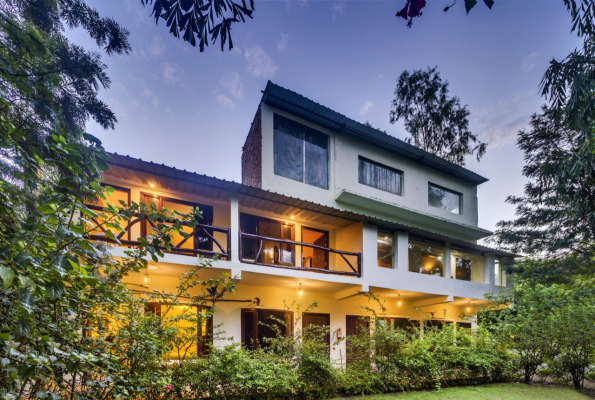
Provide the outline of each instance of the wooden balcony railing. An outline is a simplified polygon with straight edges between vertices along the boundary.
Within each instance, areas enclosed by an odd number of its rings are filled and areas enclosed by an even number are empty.
[[[171,253],[190,255],[201,255],[211,257],[218,256],[222,259],[227,260],[231,260],[231,229],[201,224],[197,224],[190,232],[186,232],[188,237],[181,237],[178,242],[172,241],[171,246]],[[90,239],[117,244],[124,246],[138,247],[141,242],[134,240],[130,240],[130,232],[133,226],[143,222],[149,224],[153,229],[157,229],[156,223],[146,218],[141,218],[137,215],[130,220],[122,232],[115,236],[117,241],[106,236],[106,230],[101,223],[94,218],[88,218],[96,225],[99,232],[89,235]],[[206,237],[208,243],[212,243],[211,248],[213,250],[199,248],[198,237],[205,239]],[[226,235],[226,246],[224,247],[214,236],[214,232],[219,232]],[[191,240],[194,242],[192,247],[181,247]],[[187,222],[183,222],[182,226],[188,226]],[[214,252],[215,247],[219,250]],[[123,238],[126,234],[127,239]]]
[[[269,266],[280,268],[303,270],[321,273],[355,276],[361,277],[362,257],[361,253],[343,251],[307,243],[267,237],[254,234],[239,232],[239,251],[240,261],[244,263]],[[304,248],[305,247],[320,251],[323,251],[327,260],[329,254],[337,254],[341,257],[338,261],[343,260],[347,270],[338,270],[336,264],[332,270],[327,262],[326,268],[295,266],[295,259],[292,263],[284,262],[281,255],[283,251],[290,253],[294,259],[298,247]],[[272,263],[268,263],[263,261],[264,242],[271,242],[276,243],[272,248],[266,250],[273,251]],[[255,250],[253,257],[249,257],[246,252],[249,241],[256,245],[250,250]],[[348,257],[356,260],[349,261]]]

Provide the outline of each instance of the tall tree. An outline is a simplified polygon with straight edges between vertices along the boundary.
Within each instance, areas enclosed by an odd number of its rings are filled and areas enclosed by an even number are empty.
[[[469,129],[468,117],[470,113],[466,106],[461,106],[458,96],[449,97],[448,82],[442,80],[436,67],[425,70],[404,71],[398,78],[389,121],[393,124],[402,118],[406,128],[410,135],[405,141],[454,163],[464,166],[466,156],[475,154],[477,161],[486,153],[487,144],[479,141],[477,137]]]
[[[550,103],[542,108],[542,112],[531,117],[530,130],[520,132],[517,143],[525,155],[526,165],[522,172],[529,180],[522,196],[510,196],[507,201],[516,206],[516,219],[509,221],[499,221],[496,235],[490,239],[496,244],[524,254],[556,259],[551,267],[566,271],[593,271],[590,259],[595,253],[595,139],[594,135],[595,105],[592,94],[595,87],[595,2],[587,0],[578,3],[571,0],[563,0],[572,15],[574,31],[583,39],[583,47],[572,52],[562,61],[552,60],[541,82],[542,93]]]

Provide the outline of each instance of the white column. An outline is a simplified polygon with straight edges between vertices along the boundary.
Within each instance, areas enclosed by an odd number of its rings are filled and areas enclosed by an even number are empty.
[[[394,243],[396,264],[395,265],[395,269],[399,270],[402,272],[408,271],[408,258],[409,238],[407,232],[396,232],[395,234]]]
[[[373,268],[377,266],[377,242],[378,230],[376,225],[372,225],[364,221],[363,227],[362,238],[362,277],[366,274],[366,270],[373,271]]]
[[[450,240],[445,242],[444,264],[444,277],[448,279],[451,279],[452,275],[451,256],[451,244]]]
[[[495,255],[492,253],[484,253],[484,281],[486,284],[495,285]]]
[[[240,230],[239,221],[239,196],[237,191],[231,191],[230,208],[230,212],[231,244],[231,262],[239,262],[239,234]]]

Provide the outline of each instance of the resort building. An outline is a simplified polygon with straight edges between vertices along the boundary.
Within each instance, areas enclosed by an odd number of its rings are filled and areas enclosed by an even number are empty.
[[[250,347],[258,346],[270,332],[258,322],[270,315],[289,320],[296,315],[285,314],[284,303],[318,301],[318,308],[301,316],[300,324],[330,325],[333,342],[339,337],[354,333],[357,319],[365,314],[360,305],[372,307],[394,326],[434,324],[454,323],[460,328],[472,328],[473,319],[466,318],[485,302],[484,294],[499,292],[508,279],[501,269],[503,261],[514,256],[476,243],[492,233],[478,226],[477,186],[488,180],[473,172],[346,117],[307,98],[269,82],[265,89],[243,147],[241,184],[116,154],[103,181],[115,189],[108,202],[141,202],[184,212],[198,206],[204,215],[190,239],[173,248],[157,263],[151,261],[147,277],[143,271],[125,278],[130,287],[174,291],[180,275],[196,262],[196,256],[218,257],[210,269],[201,271],[202,276],[216,276],[228,271],[237,284],[237,292],[225,295],[226,302],[217,302],[217,311],[209,326],[222,324],[227,336]],[[126,249],[152,228],[142,220],[121,237],[122,245],[109,248],[115,256],[123,256]],[[336,359],[345,357],[345,347],[331,346],[331,356]],[[373,292],[383,303],[381,309],[362,294]],[[220,346],[228,343],[228,339],[216,339],[213,344]]]

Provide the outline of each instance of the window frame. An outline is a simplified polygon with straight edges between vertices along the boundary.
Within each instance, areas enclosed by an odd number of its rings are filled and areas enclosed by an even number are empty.
[[[369,159],[369,158],[358,155],[358,183],[388,193],[394,194],[400,196],[404,196],[404,171],[403,171]],[[361,161],[363,161],[397,174],[400,175],[399,186],[399,193],[397,193],[370,185],[361,181],[360,176]]]
[[[253,321],[253,349],[256,350],[260,347],[260,343],[258,339],[258,327],[260,326],[258,318],[258,311],[268,311],[283,312],[285,317],[285,336],[288,337],[293,333],[294,329],[294,315],[293,311],[289,311],[282,309],[273,308],[253,307],[247,308],[241,308],[241,342],[242,346],[246,346],[245,337],[245,314],[249,313],[253,313],[256,317]]]
[[[430,182],[428,182],[428,205],[431,207],[446,211],[452,214],[458,215],[462,215],[463,205],[463,193],[458,192],[451,189],[446,188],[440,185]],[[430,191],[430,187],[433,187],[444,191],[451,194],[457,195],[459,199],[458,206],[458,212],[454,212],[441,207],[437,207],[433,205],[430,204],[430,200],[429,195]]]
[[[330,136],[314,128],[288,117],[277,113],[273,113],[273,171],[274,175],[278,176],[318,188],[325,190],[329,190],[330,186],[330,161],[331,157],[330,153],[331,149],[330,142]],[[313,131],[326,138],[326,150],[327,154],[326,161],[326,187],[317,186],[306,182],[306,144],[307,142],[305,137],[301,137],[302,147],[302,157],[301,161],[302,169],[302,179],[301,181],[279,174],[275,167],[275,160],[276,156],[275,147],[275,118],[279,118],[278,117],[291,123],[299,125],[305,128],[305,129]]]
[[[261,236],[265,236],[260,233],[258,221],[263,221],[271,223],[278,223],[281,228],[282,237],[283,235],[283,226],[290,227],[292,230],[292,236],[289,238],[281,238],[282,240],[286,240],[295,241],[296,229],[296,225],[293,223],[289,223],[274,219],[257,215],[241,212],[239,220],[240,224],[240,231],[246,234],[245,227],[242,223],[246,220],[242,218],[250,217],[255,218],[256,222],[256,235]],[[291,257],[292,263],[295,268],[296,265],[296,250],[295,245],[291,245]],[[257,260],[253,260],[248,258],[244,258],[242,253],[240,255],[241,258],[258,265],[276,265],[274,264],[269,264],[261,263]],[[279,249],[283,251],[288,251],[283,249]]]
[[[395,234],[391,232],[378,229],[377,234],[376,260],[377,260],[376,266],[380,268],[393,269],[395,268],[395,260],[396,262],[395,253]],[[388,236],[392,237],[392,245],[390,254],[383,257],[387,259],[390,255],[390,266],[384,266],[380,265],[379,250],[379,239],[381,235]]]

